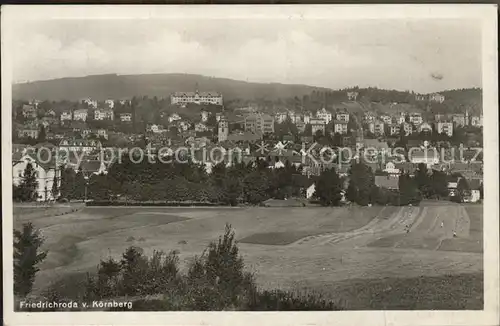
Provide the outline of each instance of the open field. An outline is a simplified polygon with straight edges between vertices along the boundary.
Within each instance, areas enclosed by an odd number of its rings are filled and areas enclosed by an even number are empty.
[[[235,230],[241,252],[249,269],[255,272],[259,286],[269,288],[322,290],[329,289],[343,297],[348,295],[346,288],[353,282],[361,289],[363,282],[374,289],[398,283],[401,278],[413,278],[409,284],[428,284],[419,277],[437,277],[434,281],[441,292],[436,298],[444,298],[446,287],[438,284],[457,283],[452,279],[443,280],[444,275],[474,274],[473,281],[463,282],[472,286],[462,291],[458,285],[452,287],[466,295],[475,298],[457,298],[455,308],[465,305],[470,309],[478,309],[479,302],[475,299],[482,290],[483,257],[482,252],[482,205],[426,205],[418,207],[350,207],[325,208],[319,207],[291,208],[196,208],[148,207],[87,207],[79,211],[58,216],[26,217],[21,214],[16,214],[14,223],[17,228],[23,221],[31,220],[47,239],[44,246],[50,253],[43,263],[35,284],[35,292],[39,292],[49,284],[65,276],[95,269],[100,260],[112,256],[116,258],[130,245],[141,246],[148,255],[154,250],[178,250],[183,268],[196,255],[200,255],[211,240],[217,239],[223,232],[225,223],[230,223]],[[348,305],[359,310],[372,299],[364,291],[359,300]],[[420,290],[417,285],[408,296],[415,295],[424,298],[426,294],[418,291],[432,291],[432,285]],[[386,293],[380,298],[390,298],[396,295]],[[458,238],[453,238],[453,231],[457,233]]]

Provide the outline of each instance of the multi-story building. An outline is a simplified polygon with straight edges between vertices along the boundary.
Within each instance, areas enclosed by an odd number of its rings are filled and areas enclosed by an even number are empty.
[[[78,121],[86,121],[88,116],[88,109],[78,109],[73,111],[73,120]]]
[[[419,113],[414,112],[409,115],[409,122],[415,125],[419,125],[423,122],[422,115]]]
[[[120,121],[125,122],[131,122],[132,120],[132,114],[130,113],[121,113],[120,116]]]
[[[338,120],[334,122],[334,132],[336,133],[343,134],[347,134],[348,128],[347,129],[348,123],[344,121],[340,121]]]
[[[113,109],[106,109],[100,108],[102,109],[96,109],[94,112],[94,119],[97,120],[114,120],[114,113]]]
[[[383,122],[379,120],[376,120],[369,123],[368,126],[370,133],[374,134],[375,135],[380,136],[384,135],[384,122]]]
[[[181,120],[182,118],[178,115],[180,114],[174,113],[172,114],[168,117],[169,124],[170,123],[171,123],[175,121]]]
[[[223,142],[227,140],[228,139],[229,131],[229,124],[227,120],[224,116],[223,118],[222,115],[218,123],[218,142]]]
[[[390,115],[384,114],[380,116],[380,120],[382,120],[386,125],[390,125],[392,122],[392,117]]]
[[[59,145],[59,150],[63,150],[71,152],[77,152],[90,153],[99,150],[101,147],[101,142],[97,140],[89,139],[88,140],[82,139],[62,139]]]
[[[466,120],[465,115],[461,114],[455,114],[453,115],[452,116],[452,121],[455,126],[465,126],[466,124]]]
[[[438,93],[434,93],[429,95],[429,101],[435,102],[442,103],[445,101],[445,97],[442,95]]]
[[[389,127],[389,131],[391,136],[398,135],[400,132],[400,124],[391,124]]]
[[[247,115],[244,120],[244,125],[245,131],[249,131],[254,133],[259,132],[264,134],[269,133],[274,133],[274,117],[267,114],[258,113],[256,114]]]
[[[69,121],[73,120],[73,113],[72,115],[71,111],[63,111],[61,114],[61,121]]]
[[[108,131],[105,129],[102,128],[97,130],[97,136],[100,137],[101,137],[107,140],[108,138]]]
[[[12,181],[13,185],[19,185],[22,181],[24,177],[24,173],[28,164],[31,164],[36,176],[37,186],[36,192],[37,194],[37,201],[55,200],[59,195],[59,193],[52,194],[53,185],[54,179],[58,184],[57,189],[60,189],[60,183],[61,179],[60,170],[53,159],[46,163],[44,158],[42,163],[38,158],[36,154],[25,154],[20,157],[13,156],[13,160],[12,175],[13,179]]]
[[[416,94],[415,97],[416,101],[425,101],[429,98],[425,95],[421,94]]]
[[[437,133],[441,134],[444,133],[448,135],[450,138],[453,134],[453,123],[448,121],[438,121],[436,124],[436,129]]]
[[[34,105],[30,105],[24,104],[22,108],[22,113],[24,117],[29,119],[33,119],[37,117],[37,114],[36,109]]]
[[[305,114],[304,112],[303,118],[303,122],[306,124],[310,124],[311,119],[313,118],[311,113],[310,112],[306,112]]]
[[[444,114],[439,113],[434,115],[434,119],[436,122],[441,121],[446,119],[446,115]]]
[[[406,122],[406,114],[405,112],[401,112],[399,116],[397,118],[397,122],[398,124],[402,124]]]
[[[328,111],[324,108],[322,109],[317,111],[316,114],[316,118],[324,120],[326,124],[329,124],[332,120],[332,113]]]
[[[347,92],[347,96],[349,101],[356,101],[357,97],[358,97],[359,93],[355,91],[349,91],[351,92]]]
[[[105,104],[108,108],[113,109],[114,107],[114,100],[109,99],[105,101]]]
[[[345,112],[338,112],[335,117],[336,119],[336,121],[348,123],[349,121],[349,113]]]
[[[312,135],[315,135],[319,129],[324,135],[325,134],[326,126],[325,119],[311,118],[310,121],[312,133]]]
[[[477,127],[481,127],[483,124],[483,116],[481,115],[479,116],[472,116],[471,119],[471,126]]]
[[[206,104],[223,105],[223,98],[221,94],[216,92],[200,92],[197,90],[194,92],[176,92],[171,95],[171,104],[184,105],[189,103],[200,104]]]
[[[411,135],[413,131],[413,125],[409,123],[406,123],[406,122],[402,124],[402,126],[404,130],[406,136]]]
[[[18,137],[21,138],[30,138],[37,139],[39,134],[39,128],[35,126],[24,126],[24,127],[19,129],[18,132]]]
[[[195,126],[195,131],[198,132],[202,132],[207,131],[207,126],[203,123],[199,122],[201,123],[196,123]]]
[[[428,132],[428,133],[432,132],[432,127],[429,123],[425,122],[421,123],[418,127],[419,132]]]

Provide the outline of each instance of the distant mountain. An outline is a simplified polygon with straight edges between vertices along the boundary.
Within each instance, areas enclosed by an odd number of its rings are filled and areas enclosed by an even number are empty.
[[[66,78],[18,84],[13,84],[13,99],[31,99],[56,101],[65,100],[74,101],[89,97],[96,100],[115,99],[128,99],[134,96],[167,97],[172,93],[178,91],[194,91],[197,85],[200,91],[213,91],[222,93],[225,99],[229,100],[238,98],[243,100],[256,99],[276,100],[280,98],[299,97],[309,94],[313,91],[326,91],[330,89],[303,85],[282,84],[274,83],[255,83],[222,78],[217,78],[188,74],[163,74],[127,75],[107,74],[73,78]]]

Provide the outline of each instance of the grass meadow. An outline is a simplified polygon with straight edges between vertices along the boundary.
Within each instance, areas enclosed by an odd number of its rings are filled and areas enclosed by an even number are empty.
[[[42,264],[35,283],[34,293],[42,293],[49,284],[59,283],[60,288],[70,291],[78,285],[71,280],[88,271],[95,271],[100,260],[110,257],[118,258],[131,245],[142,247],[148,256],[155,250],[178,250],[182,268],[221,235],[227,222],[235,229],[238,245],[248,270],[254,272],[258,286],[265,289],[282,289],[298,291],[320,292],[337,300],[347,309],[482,309],[483,262],[482,247],[482,205],[429,205],[416,208],[400,207],[284,207],[276,208],[254,207],[237,208],[223,207],[198,208],[148,207],[83,207],[67,209],[38,210],[14,208],[14,226],[19,227],[23,222],[32,221],[46,239],[43,248],[50,253]],[[460,235],[454,239],[453,231]]]

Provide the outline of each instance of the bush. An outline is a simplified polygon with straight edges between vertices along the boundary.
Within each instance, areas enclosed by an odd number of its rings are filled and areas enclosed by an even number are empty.
[[[334,303],[312,294],[300,295],[285,291],[258,291],[253,275],[245,270],[245,266],[237,246],[234,232],[230,225],[226,225],[224,235],[210,244],[201,256],[195,257],[188,267],[188,271],[185,275],[180,274],[178,252],[173,251],[168,254],[155,250],[150,258],[146,257],[140,247],[130,247],[124,252],[120,261],[110,258],[100,263],[96,274],[88,274],[75,283],[75,292],[81,293],[72,299],[82,299],[88,302],[96,299],[140,296],[140,299],[133,300],[133,311],[158,311],[191,310],[203,311],[216,310],[335,310],[339,309]],[[57,292],[60,288],[52,287],[51,298],[66,298]],[[109,309],[117,312],[125,308]]]

